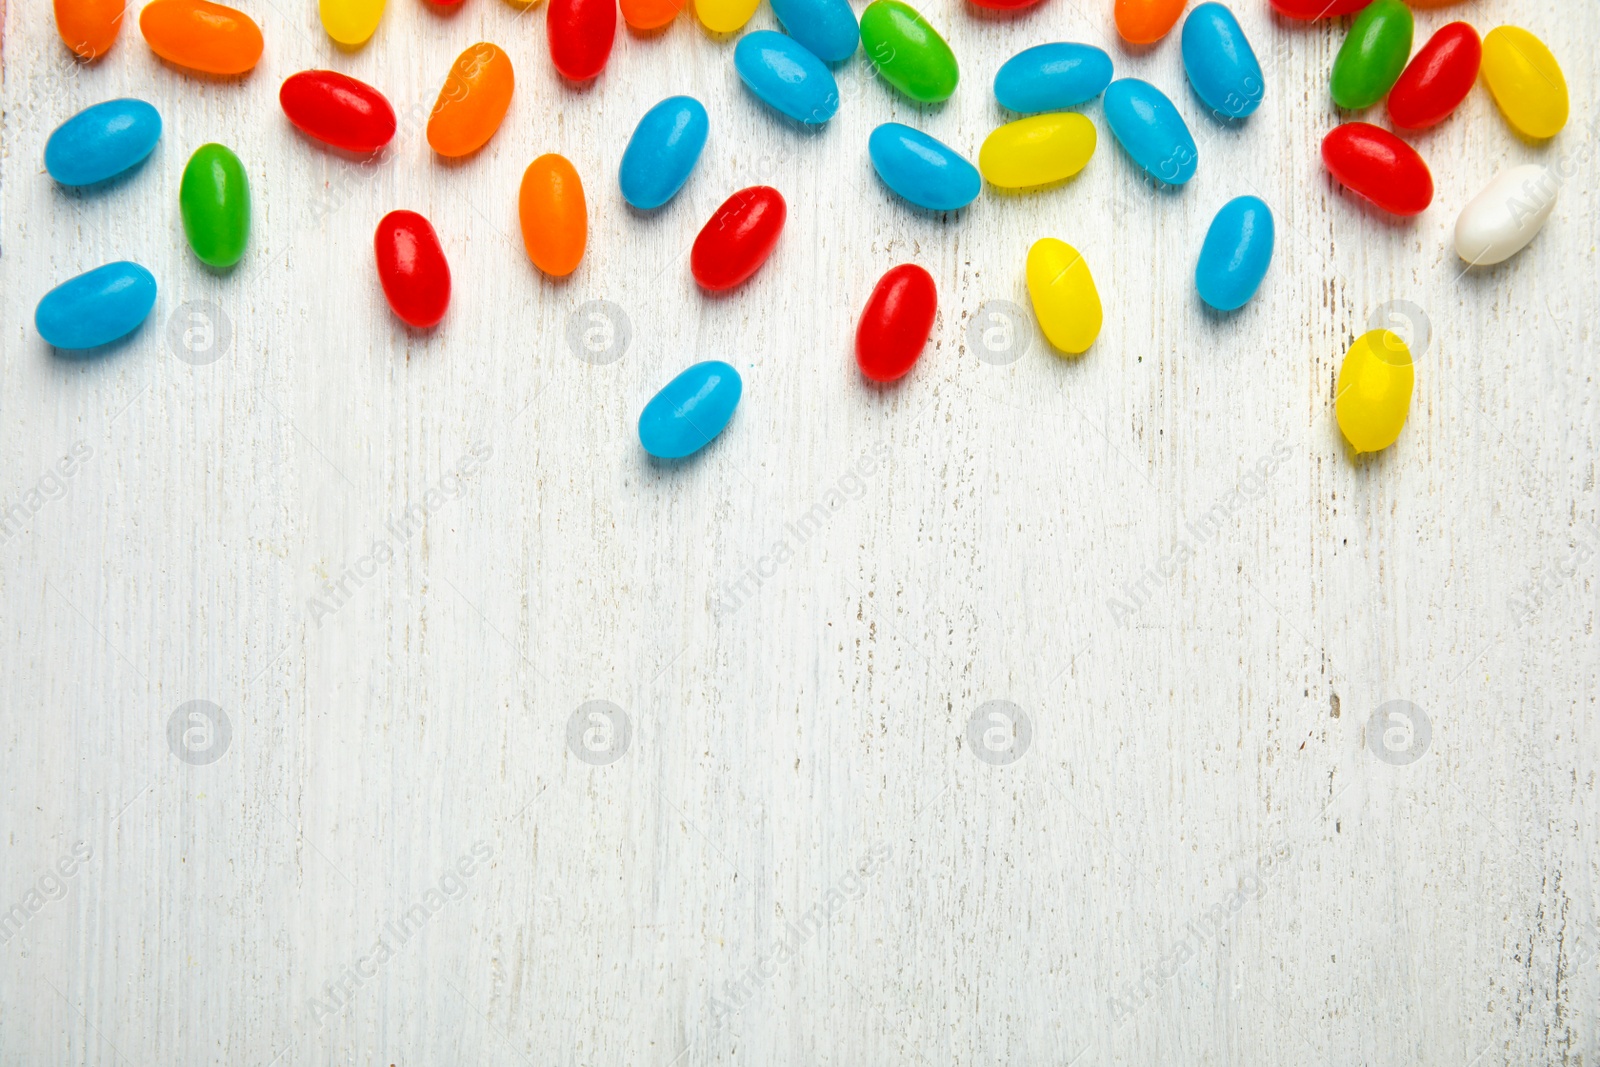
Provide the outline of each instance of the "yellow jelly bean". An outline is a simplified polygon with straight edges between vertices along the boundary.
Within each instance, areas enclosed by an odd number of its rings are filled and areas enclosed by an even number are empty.
[[[375,32],[385,7],[385,0],[319,0],[319,13],[324,29],[333,40],[343,45],[354,46],[365,43]]]
[[[1562,70],[1547,46],[1529,31],[1513,26],[1500,26],[1483,39],[1481,72],[1501,112],[1514,128],[1528,137],[1543,139],[1554,136],[1566,123],[1569,112],[1569,92]]]
[[[1068,112],[1036,115],[1006,124],[993,131],[984,141],[979,154],[979,169],[988,181],[1003,188],[1021,188],[1044,185],[1068,178],[1082,170],[1094,153],[1097,137],[1094,123],[1082,114]]]
[[[1335,413],[1341,432],[1358,453],[1376,452],[1388,447],[1397,439],[1406,420],[1414,385],[1414,366],[1408,347],[1398,336],[1388,330],[1374,330],[1361,335],[1351,346],[1341,367],[1336,386]]]
[[[695,0],[695,8],[698,18],[707,29],[716,33],[733,33],[742,28],[754,14],[759,4],[759,0]]]
[[[1081,354],[1093,344],[1101,328],[1103,317],[1101,301],[1087,263],[1075,248],[1055,238],[1045,238],[1035,242],[1027,256],[1026,280],[1034,312],[1047,339],[1057,348],[1070,354]]]

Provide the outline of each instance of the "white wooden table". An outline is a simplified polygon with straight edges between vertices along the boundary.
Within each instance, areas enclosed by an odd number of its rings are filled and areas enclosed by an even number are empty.
[[[1262,0],[1234,4],[1269,71],[1265,106],[1237,130],[1210,122],[1184,82],[1176,34],[1141,56],[1108,42],[1111,0],[1051,0],[1012,20],[943,0],[925,9],[961,58],[963,83],[945,107],[912,108],[853,61],[839,73],[844,106],[820,134],[797,134],[743,91],[724,43],[686,17],[653,38],[622,31],[606,74],[586,92],[562,86],[547,59],[542,10],[474,0],[452,15],[396,0],[367,48],[342,54],[323,35],[311,0],[248,0],[268,51],[245,80],[210,84],[159,64],[131,23],[97,67],[71,65],[41,0],[5,17],[0,349],[0,596],[0,910],[0,1061],[9,1064],[1594,1064],[1600,1060],[1600,832],[1597,598],[1598,8],[1587,2],[1488,0],[1418,13],[1418,41],[1451,18],[1524,25],[1553,44],[1572,86],[1573,121],[1547,146],[1516,140],[1480,86],[1447,125],[1416,140],[1436,173],[1436,204],[1414,223],[1387,222],[1331,185],[1317,151],[1335,116],[1325,80],[1343,28],[1276,22]],[[871,173],[865,139],[882,120],[913,122],[972,157],[1002,114],[988,85],[1005,56],[1054,39],[1090,40],[1173,96],[1200,141],[1199,177],[1179,192],[1146,185],[1106,132],[1088,169],[1066,186],[933,217],[894,199]],[[145,263],[162,286],[154,315],[131,342],[88,362],[52,355],[31,326],[38,297],[68,276],[118,257]],[[1354,462],[1332,422],[1332,381],[1352,337],[1391,318],[1417,349],[1418,383],[1407,430],[1388,453]],[[114,188],[74,194],[43,173],[44,138],[79,107],[129,93],[157,104],[166,130],[149,163]],[[372,167],[318,149],[291,130],[275,101],[283,77],[328,66],[379,85],[403,114],[395,148]],[[1570,177],[1545,233],[1509,264],[1464,275],[1449,243],[1456,211],[1504,165],[1558,163]],[[910,379],[885,391],[864,386],[852,362],[854,320],[879,274],[906,260],[933,272],[942,304],[933,342]],[[642,403],[684,365],[715,356],[741,368],[746,397],[724,437],[678,469],[648,463],[633,430]],[[482,38],[506,47],[519,75],[510,115],[487,150],[456,166],[431,157],[421,127],[452,57]],[[246,161],[256,208],[250,251],[231,274],[210,273],[186,249],[176,200],[184,160],[215,139]],[[686,191],[652,216],[625,208],[614,175],[633,122],[674,91],[706,102],[712,138]],[[707,299],[688,275],[687,245],[718,202],[756,181],[780,188],[791,214],[774,259],[732,297]],[[440,231],[457,287],[441,328],[409,333],[385,307],[371,264],[376,219],[398,206],[423,211]],[[1215,209],[1251,191],[1277,212],[1280,242],[1264,291],[1237,316],[1207,314],[1192,289],[1193,258]],[[522,251],[514,204],[522,168],[548,150],[575,161],[592,205],[589,252],[570,281],[542,279]],[[1025,250],[1047,234],[1083,249],[1108,307],[1102,336],[1081,360],[1046,353],[1025,309]]]

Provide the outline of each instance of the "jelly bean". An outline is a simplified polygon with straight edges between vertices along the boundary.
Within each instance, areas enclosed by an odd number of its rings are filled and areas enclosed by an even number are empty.
[[[624,20],[634,29],[642,31],[652,31],[670,24],[684,5],[687,0],[620,0],[619,6]]]
[[[233,266],[243,255],[250,231],[251,209],[248,183],[243,164],[232,151],[224,146],[212,143],[200,146],[191,157],[183,172],[180,185],[180,209],[186,236],[197,257],[210,266],[224,268]]]
[[[54,10],[59,37],[78,58],[93,60],[108,52],[118,36],[127,6],[125,0],[54,0]]]
[[[1186,0],[1116,0],[1114,7],[1114,18],[1120,35],[1129,43],[1142,45],[1157,42],[1169,32],[1183,11]]]
[[[1311,20],[1338,17],[1359,12],[1372,0],[1271,0],[1272,7],[1287,17],[1302,20]]]
[[[1197,148],[1185,122],[1171,101],[1155,87],[1139,79],[1125,78],[1113,82],[1106,90],[1104,101],[1105,118],[1115,137],[1132,158],[1147,174],[1159,181],[1174,185],[1184,184],[1194,176],[1197,166]]]
[[[1105,90],[1113,75],[1112,61],[1105,51],[1090,45],[1067,42],[1058,42],[1028,48],[1012,57],[1001,66],[994,79],[994,94],[1002,107],[1021,113],[1032,113],[1064,110],[1089,101]]]
[[[786,204],[778,190],[765,186],[755,186],[737,192],[721,205],[697,236],[691,251],[691,271],[701,286],[713,292],[737,287],[753,275],[773,251],[786,220]]]
[[[1357,453],[1376,452],[1388,447],[1398,438],[1406,420],[1414,385],[1414,369],[1412,357],[1405,343],[1394,333],[1382,329],[1370,331],[1357,338],[1346,354],[1336,384],[1335,414],[1341,432]]]
[[[264,50],[262,34],[255,22],[242,12],[207,0],[153,0],[143,8],[140,17],[141,32],[154,53],[171,63],[200,72],[227,75],[241,74],[254,68]]]
[[[1008,11],[1021,10],[1039,2],[1039,0],[971,0],[975,5],[992,10]]]
[[[1402,0],[1374,0],[1354,20],[1333,64],[1330,85],[1332,98],[1339,107],[1350,110],[1363,109],[1381,100],[1398,79],[1410,56],[1414,27],[1411,11]]]
[[[35,325],[42,339],[56,348],[74,350],[89,349],[117,340],[138,328],[148,316],[155,302],[157,289],[155,278],[143,267],[127,260],[107,264],[70,279],[53,289],[42,298],[36,308]]]
[[[427,128],[427,139],[434,151],[446,157],[464,157],[482,147],[498,129],[509,107],[514,87],[514,75],[511,61],[504,51],[492,43],[480,42],[463,51],[455,61],[431,113]]]
[[[334,41],[347,46],[357,46],[366,42],[376,30],[385,8],[385,0],[319,0],[319,15],[325,31]]]
[[[1460,258],[1475,266],[1498,264],[1510,258],[1529,244],[1544,225],[1555,205],[1561,180],[1548,168],[1538,164],[1526,164],[1503,171],[1468,203],[1457,218],[1454,235],[1455,248]]]
[[[804,47],[826,63],[839,63],[853,55],[860,40],[859,26],[855,16],[846,0],[773,0],[772,10],[786,31]]]
[[[894,382],[910,371],[924,348],[934,325],[937,307],[937,293],[933,279],[921,266],[904,263],[889,270],[880,280],[871,294],[858,325],[855,347],[858,366],[868,379],[878,382]]]
[[[396,115],[387,99],[373,87],[340,73],[324,70],[308,70],[291,75],[280,88],[280,105],[292,124],[308,136],[338,148],[357,153],[374,153],[389,143],[397,129]]]
[[[1482,74],[1501,112],[1514,129],[1531,138],[1544,139],[1552,137],[1564,127],[1569,113],[1569,92],[1563,73],[1554,56],[1542,41],[1526,30],[1513,26],[1501,26],[1489,33],[1482,42]]]
[[[519,219],[526,250],[533,263],[546,274],[559,277],[571,274],[579,264],[585,248],[587,236],[586,201],[580,177],[570,161],[558,154],[546,154],[535,159],[525,171],[519,193]]]
[[[447,261],[434,229],[424,216],[408,210],[395,210],[383,217],[375,232],[375,250],[378,274],[387,300],[395,314],[412,327],[431,328],[442,319],[448,307],[451,291],[451,279]]]
[[[741,29],[754,13],[760,0],[695,0],[696,14],[705,28],[715,33],[732,33]]]
[[[928,134],[898,123],[884,123],[875,128],[868,141],[869,155],[875,171],[891,190],[917,206],[936,211],[958,210],[972,202],[981,190],[981,179],[975,167],[952,149]]]
[[[1212,221],[1201,250],[1195,273],[1196,286],[1202,300],[1219,311],[1232,311],[1246,304],[1257,291],[1271,262],[1275,239],[1275,228],[1272,213],[1263,201],[1253,196],[1241,196],[1225,204]]]
[[[105,180],[130,169],[145,159],[155,147],[162,130],[161,117],[154,107],[142,100],[127,98],[107,101],[86,108],[62,123],[50,136],[45,145],[44,158],[46,169],[57,182],[69,186],[82,186]]]
[[[613,48],[617,19],[617,0],[549,0],[547,8],[547,32],[549,49],[553,63],[559,72],[569,80],[584,81],[597,77],[605,67]]]
[[[1333,177],[1356,193],[1385,210],[1400,216],[1417,215],[1428,207],[1433,197],[1433,182],[1427,165],[1414,149],[1386,130],[1366,123],[1352,122],[1337,127],[1324,137],[1321,150],[1324,162]]]
[[[1027,117],[1001,126],[989,134],[979,150],[979,167],[985,179],[1002,188],[1023,188],[1044,185],[1064,180],[1080,172],[1093,155],[1098,140],[1094,124],[1085,115],[1069,112],[1058,112]]]
[[[959,78],[958,64],[947,43],[917,11],[900,0],[874,0],[862,13],[860,25],[861,38],[867,57],[884,80],[911,99],[922,102],[938,102],[946,99],[955,91]]]
[[[1247,117],[1259,107],[1264,93],[1263,72],[1248,39],[1231,11],[1220,3],[1208,2],[1197,6],[1185,20],[1181,38],[1182,57],[1189,80],[1197,95],[1220,117],[1235,119]]]
[[[674,95],[655,105],[641,118],[623,154],[619,170],[619,182],[624,199],[634,207],[647,210],[661,206],[673,198],[689,178],[700,156],[708,136],[708,118],[705,108],[696,98]]]
[[[1453,22],[1438,30],[1409,63],[1390,92],[1387,107],[1392,123],[1401,129],[1417,130],[1433,126],[1447,118],[1465,98],[1478,76],[1482,53],[1482,46],[1476,31],[1466,22]]]
[[[734,53],[735,67],[747,87],[768,106],[791,118],[808,125],[820,125],[832,117],[839,104],[838,87],[833,75],[821,61],[792,38],[774,31],[762,30],[746,34],[739,40]]]
[[[736,369],[723,361],[705,361],[691,366],[669,382],[646,404],[639,418],[638,433],[641,444],[649,455],[662,459],[682,459],[701,450],[723,431],[732,417],[742,395],[742,381]]]
[[[1098,336],[1103,320],[1102,306],[1097,289],[1086,262],[1075,248],[1055,238],[1045,238],[1036,242],[1029,251],[1026,268],[1027,285],[1035,314],[1047,339],[1059,350],[1072,354],[1080,354],[1088,349]]]

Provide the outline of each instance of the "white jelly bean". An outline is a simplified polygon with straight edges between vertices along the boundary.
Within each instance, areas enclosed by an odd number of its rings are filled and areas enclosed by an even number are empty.
[[[1455,247],[1460,258],[1475,266],[1497,264],[1511,257],[1528,245],[1544,225],[1555,204],[1560,183],[1558,178],[1547,166],[1528,164],[1511,168],[1501,173],[1461,211],[1455,226]]]

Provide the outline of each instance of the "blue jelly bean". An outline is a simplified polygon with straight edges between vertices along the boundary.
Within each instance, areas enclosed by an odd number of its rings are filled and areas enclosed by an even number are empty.
[[[141,100],[126,98],[107,101],[86,108],[62,123],[47,139],[44,156],[46,169],[57,182],[69,186],[81,186],[105,180],[128,170],[146,158],[155,147],[162,130],[161,116],[153,106]]]
[[[1197,6],[1186,19],[1182,32],[1182,57],[1190,82],[1196,93],[1220,118],[1237,119],[1248,116],[1260,106],[1264,90],[1263,73],[1249,41],[1231,11],[1220,3],[1208,2]]]
[[[1246,304],[1257,291],[1270,264],[1275,243],[1275,228],[1272,214],[1266,203],[1254,196],[1242,196],[1226,203],[1213,220],[1203,243],[1195,273],[1196,285],[1202,300],[1220,311],[1231,311]]]
[[[1060,42],[1041,45],[1026,49],[1005,62],[994,77],[994,93],[1001,106],[1020,113],[1035,113],[1067,109],[1089,101],[1105,90],[1113,75],[1112,60],[1105,51],[1087,44]]]
[[[777,111],[804,124],[813,125],[824,123],[836,112],[839,101],[837,84],[832,74],[822,61],[793,38],[774,31],[764,30],[744,34],[735,48],[734,60],[738,74],[755,95]]]
[[[878,175],[891,190],[920,207],[940,211],[961,209],[974,200],[981,190],[981,178],[977,169],[958,153],[933,137],[905,125],[891,122],[877,126],[868,139],[869,156]]]
[[[641,443],[647,453],[658,458],[677,459],[692,455],[720,434],[730,420],[742,394],[742,381],[735,368],[723,361],[705,361],[689,367],[665,386],[647,403],[640,416],[638,430]]]
[[[695,166],[706,142],[709,128],[707,112],[697,99],[687,96],[673,96],[660,101],[641,118],[623,154],[619,170],[619,182],[624,199],[634,207],[647,210],[658,207],[672,199],[687,181]]]
[[[1197,148],[1189,129],[1174,105],[1161,91],[1143,80],[1124,78],[1113,82],[1106,90],[1103,105],[1106,120],[1117,140],[1140,167],[1155,180],[1174,185],[1184,184],[1194,176],[1197,165]]]
[[[143,267],[132,262],[118,261],[99,267],[71,279],[54,288],[39,301],[35,317],[36,328],[46,342],[60,349],[88,349],[111,342],[132,332],[145,320],[154,305],[157,287],[154,277]]]
[[[858,21],[846,0],[773,0],[772,10],[787,32],[797,41],[824,62],[837,63],[849,58],[856,51],[860,38]]]

